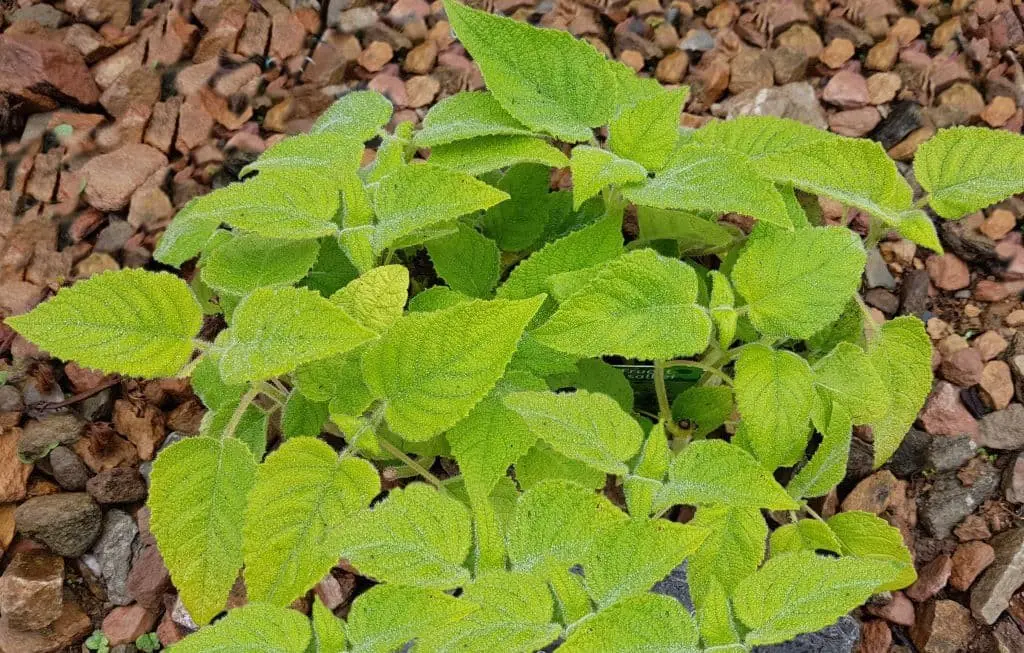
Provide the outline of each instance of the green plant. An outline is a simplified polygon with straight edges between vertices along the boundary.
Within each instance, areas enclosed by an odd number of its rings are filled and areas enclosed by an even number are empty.
[[[135,647],[144,653],[153,653],[160,650],[162,647],[158,635],[154,632],[150,632],[139,636],[135,642]]]
[[[101,630],[95,630],[86,640],[84,644],[86,648],[97,653],[109,653],[110,649],[109,640]]]
[[[486,14],[447,0],[450,22],[482,70],[490,92],[461,93],[431,108],[419,130],[406,123],[385,135],[392,107],[380,94],[358,90],[343,97],[306,134],[285,139],[243,170],[246,180],[191,201],[158,243],[157,260],[176,266],[199,256],[191,286],[169,274],[125,269],[84,280],[8,324],[51,354],[102,370],[149,377],[184,375],[208,408],[200,434],[164,449],[152,470],[152,528],[182,599],[196,621],[205,624],[221,612],[241,568],[251,603],[175,645],[173,651],[394,651],[415,640],[415,651],[533,651],[562,639],[559,651],[740,651],[825,627],[876,592],[909,586],[916,574],[899,532],[868,512],[820,518],[806,502],[829,493],[844,476],[853,424],[872,427],[877,466],[895,451],[931,389],[930,340],[913,316],[875,325],[856,294],[866,258],[861,238],[843,226],[824,226],[813,196],[831,197],[870,216],[872,244],[892,229],[937,252],[941,247],[925,205],[952,219],[1024,190],[1024,138],[969,127],[945,130],[920,148],[915,170],[926,195],[919,200],[878,144],[835,136],[786,120],[753,116],[684,131],[677,126],[687,89],[665,90],[571,37]],[[316,601],[311,622],[288,608],[341,559],[379,583],[355,599],[345,623]],[[632,388],[610,357],[652,362],[657,407],[635,406]],[[686,559],[696,615],[650,588]],[[671,397],[665,372],[679,366],[698,371],[699,382]],[[224,313],[229,325],[212,343],[197,339],[204,313]],[[381,495],[380,465],[420,481]],[[444,285],[427,286],[412,257],[423,246]],[[570,167],[574,190],[550,191],[550,167]],[[441,480],[430,471],[437,456],[455,460],[461,475]],[[660,518],[680,503],[698,507],[688,525]],[[749,234],[718,218],[728,212],[757,218]],[[359,169],[364,141],[382,135],[374,163]],[[626,511],[604,496],[608,474],[624,491]],[[635,212],[639,236],[623,245],[625,211]],[[283,441],[267,456],[269,420],[278,420]],[[341,452],[317,437],[325,431],[346,442]],[[783,524],[770,532],[765,509]],[[593,128],[608,127],[603,147]]]

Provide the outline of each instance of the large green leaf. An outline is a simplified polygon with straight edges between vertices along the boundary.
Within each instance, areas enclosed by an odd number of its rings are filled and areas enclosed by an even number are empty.
[[[749,160],[765,175],[770,175],[770,169],[760,164],[768,157],[787,155],[805,146],[817,143],[834,141],[837,137],[825,131],[806,125],[795,120],[766,116],[742,116],[726,121],[711,121],[693,133],[694,141],[702,143],[743,155]]]
[[[402,316],[404,307],[408,299],[409,272],[406,267],[399,265],[387,265],[373,268],[348,284],[331,296],[330,301],[339,306],[360,324],[376,333],[383,333]]]
[[[333,103],[317,120],[310,130],[310,134],[337,133],[363,141],[371,140],[392,117],[393,107],[388,99],[376,91],[354,91],[346,94]]]
[[[482,136],[432,148],[429,160],[431,164],[444,168],[461,171],[473,175],[478,175],[519,164],[529,163],[558,168],[569,166],[569,160],[560,150],[540,138],[518,135],[498,135],[496,136]]]
[[[1024,193],[1024,137],[1005,130],[994,130],[977,127],[957,127],[939,131],[938,135],[920,145],[914,159],[915,177],[928,194],[929,205],[941,216],[948,219],[955,219],[986,207],[1016,194]]]
[[[506,112],[490,93],[485,91],[458,93],[442,100],[430,108],[423,120],[422,128],[415,134],[413,141],[418,147],[431,147],[482,136],[503,135],[531,135],[533,132]]]
[[[445,10],[456,35],[479,66],[488,89],[507,112],[526,125],[570,142],[590,140],[592,128],[606,124],[614,106],[616,84],[614,74],[602,55],[590,45],[563,31],[538,29],[520,22],[472,9],[452,0],[445,0]]]
[[[319,182],[332,186],[337,186],[339,173],[346,170],[350,174],[355,173],[361,161],[363,146],[361,141],[346,133],[333,132],[316,134],[303,134],[289,137],[269,148],[253,162],[243,168],[239,174],[243,177],[253,171],[259,171],[261,175],[288,175],[287,179],[297,180],[316,175]]]
[[[354,600],[348,618],[347,633],[352,653],[390,653],[403,649],[405,645],[415,639],[426,639],[439,629],[445,628],[479,609],[478,605],[448,595],[440,591],[386,584],[373,586]]]
[[[742,156],[728,151],[701,144],[687,144],[673,152],[663,170],[646,183],[623,188],[624,195],[636,204],[658,208],[725,213],[734,212],[744,214],[784,228],[793,228],[783,198],[772,183],[762,178]]]
[[[767,469],[795,463],[801,456],[807,444],[809,433],[808,425],[813,397],[812,372],[806,361],[791,352],[774,350],[764,345],[752,344],[743,348],[736,364],[735,392],[738,409],[743,420],[744,436],[756,456]]]
[[[151,528],[176,588],[194,620],[203,625],[224,609],[229,593],[237,578],[242,565],[243,518],[247,494],[255,479],[256,464],[248,448],[239,440],[231,438],[221,440],[198,437],[184,439],[162,451],[153,465],[148,504],[151,511]]]
[[[673,598],[657,594],[644,594],[627,599],[591,616],[573,629],[558,650],[564,653],[636,653],[640,651],[655,651],[667,653],[699,653],[697,626],[693,618],[682,604]]]
[[[902,589],[914,583],[917,578],[913,559],[904,542],[901,532],[876,515],[861,511],[839,513],[828,520],[827,525],[841,545],[841,554],[860,557],[890,560],[903,565],[902,569],[894,579],[876,588],[878,592]]]
[[[235,237],[212,251],[201,268],[201,279],[212,288],[240,296],[244,295],[260,287],[292,284],[302,279],[316,262],[320,247],[316,240],[274,240],[250,234],[242,234]]]
[[[154,377],[175,375],[189,360],[194,348],[193,340],[202,326],[202,309],[185,282],[167,273],[150,273],[135,268],[96,275],[59,291],[57,295],[26,314],[5,318],[5,323],[34,344],[58,358],[75,361],[84,367],[135,376]]]
[[[255,651],[263,653],[304,653],[310,637],[310,625],[304,614],[294,610],[257,603],[251,603],[232,610],[214,625],[204,628],[188,636],[168,649],[174,653],[245,653]]]
[[[884,417],[888,413],[889,400],[885,383],[866,352],[858,346],[848,343],[839,343],[832,351],[814,365],[814,381],[816,388],[831,400],[842,405],[856,424],[864,423]]]
[[[687,212],[640,206],[637,209],[637,221],[639,229],[638,241],[643,242],[662,240],[676,240],[680,255],[694,255],[714,251],[719,251],[731,245],[739,232],[734,228],[725,226],[713,220],[706,219]]]
[[[679,128],[679,121],[683,105],[689,93],[688,86],[672,91],[665,91],[639,101],[634,105],[618,114],[610,123],[608,144],[612,151],[623,157],[637,162],[649,170],[656,171],[662,168],[674,150]]]
[[[688,564],[688,576],[691,593],[697,604],[702,605],[718,586],[728,597],[742,580],[755,572],[764,558],[768,527],[760,510],[753,508],[730,507],[718,505],[700,506],[690,524],[709,533],[699,548],[690,558]]]
[[[679,261],[661,256],[648,248],[628,253],[598,269],[589,281],[564,301],[552,317],[533,333],[538,341],[556,349],[579,356],[617,355],[640,359],[664,359],[701,353],[707,346],[711,330],[711,322],[704,308],[697,305],[698,281],[694,269]]]
[[[720,440],[692,441],[670,464],[668,481],[655,498],[655,510],[678,504],[702,505],[715,504],[724,504],[728,506],[792,510],[799,506],[756,460],[740,448]]]
[[[628,467],[623,463],[636,453],[643,439],[643,433],[639,425],[608,395],[579,390],[573,393],[529,392],[512,393],[504,398],[504,404],[520,415],[532,433],[562,454],[608,473],[621,475],[627,473]]]
[[[290,438],[260,466],[247,504],[243,546],[246,583],[250,599],[285,606],[313,586],[337,563],[339,548],[334,535],[348,516],[366,507],[380,491],[380,479],[374,467],[366,461],[355,457],[342,458],[324,442],[308,437]]]
[[[750,320],[757,329],[766,335],[807,338],[837,319],[858,288],[867,257],[859,238],[850,230],[839,227],[826,227],[793,231],[765,230],[754,234],[742,251],[731,273],[735,289],[747,300]]]
[[[314,291],[302,288],[284,287],[280,288],[260,288],[249,295],[235,308],[231,328],[218,336],[217,345],[221,352],[220,371],[225,380],[232,383],[267,379],[292,371],[302,364],[349,351],[374,336],[373,332],[361,326],[343,310]]]
[[[460,586],[469,580],[469,572],[463,565],[472,543],[470,514],[462,503],[422,483],[415,483],[400,489],[392,490],[383,502],[352,517],[343,527],[338,529],[332,541],[336,551],[364,575],[382,582],[437,589],[448,589]]]
[[[637,162],[622,158],[611,152],[596,147],[585,145],[579,145],[572,149],[570,164],[573,182],[573,206],[576,210],[587,200],[595,196],[608,186],[620,186],[644,181],[648,175],[646,169]]]
[[[452,289],[472,297],[486,298],[490,296],[500,277],[501,254],[496,243],[471,227],[459,223],[457,233],[427,242],[427,250],[438,274]]]
[[[419,164],[401,167],[382,179],[374,195],[373,204],[378,221],[372,240],[374,252],[378,254],[401,238],[410,235],[418,230],[452,220],[469,213],[486,209],[507,199],[509,195],[466,174],[427,164]]]

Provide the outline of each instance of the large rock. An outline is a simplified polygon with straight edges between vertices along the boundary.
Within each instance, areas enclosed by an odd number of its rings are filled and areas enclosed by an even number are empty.
[[[975,585],[971,593],[971,611],[977,619],[987,624],[993,624],[1008,606],[1011,597],[1024,583],[1024,528],[1017,528],[998,534],[989,542],[995,551],[995,559]]]
[[[985,462],[971,486],[964,486],[954,474],[950,473],[939,476],[924,497],[918,501],[918,510],[920,522],[933,537],[946,538],[951,534],[953,528],[974,511],[997,491],[1000,481],[1000,471],[989,464]]]
[[[145,481],[136,468],[130,467],[117,467],[99,473],[88,481],[86,485],[87,492],[100,504],[115,504],[132,503],[144,500],[146,496],[147,490]]]
[[[14,653],[55,653],[63,650],[79,641],[92,631],[92,622],[82,609],[74,603],[64,602],[60,615],[57,620],[44,629],[36,631],[24,631],[13,628],[6,613],[0,620],[0,651]]]
[[[23,630],[39,630],[51,624],[60,617],[63,605],[64,560],[59,556],[43,551],[24,551],[16,554],[0,579],[0,611],[12,628]]]
[[[99,564],[103,581],[106,588],[108,601],[116,605],[126,605],[132,602],[127,587],[129,573],[133,556],[136,549],[139,530],[135,520],[128,514],[118,509],[111,509],[105,515],[102,533],[93,548],[93,552]]]
[[[167,158],[162,152],[148,145],[142,144],[129,144],[109,153],[93,158],[81,168],[80,175],[85,181],[84,197],[87,202],[96,209],[109,212],[119,211],[127,207],[134,192],[152,175],[167,164]]]
[[[982,418],[979,431],[975,439],[979,446],[995,449],[1008,450],[1016,450],[1024,448],[1024,405],[1015,402],[1003,410],[992,412]]]
[[[795,82],[781,86],[748,91],[732,97],[714,108],[716,113],[728,118],[744,115],[763,115],[790,118],[821,129],[827,129],[828,125],[825,113],[817,99],[814,88],[808,82]]]
[[[45,457],[58,446],[71,444],[78,440],[84,430],[84,421],[72,414],[59,414],[44,417],[27,422],[24,427],[18,445],[18,454],[21,459],[28,462],[33,462]]]
[[[86,493],[62,493],[31,498],[16,509],[15,520],[17,530],[25,536],[46,545],[53,552],[66,557],[76,558],[85,553],[96,540],[102,528],[102,512],[97,504]]]
[[[14,95],[25,101],[31,108],[44,111],[55,109],[61,104],[68,103],[83,106],[96,104],[100,93],[80,53],[63,44],[60,40],[33,34],[18,33],[14,34],[0,34],[0,92]]]
[[[911,638],[921,653],[961,653],[966,650],[974,632],[974,625],[969,611],[958,603],[950,600],[937,600],[924,605],[919,612],[916,623],[911,631]]]

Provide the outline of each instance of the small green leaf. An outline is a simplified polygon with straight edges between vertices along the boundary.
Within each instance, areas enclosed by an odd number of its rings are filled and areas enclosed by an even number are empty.
[[[1007,131],[975,127],[957,127],[938,131],[937,135],[920,146],[914,159],[915,178],[929,195],[929,204],[941,217],[955,219],[984,208],[1009,197],[1024,192],[1024,137]]]
[[[469,511],[460,502],[421,483],[414,483],[402,488],[392,490],[383,502],[354,516],[338,529],[333,539],[335,549],[364,575],[381,582],[435,589],[449,589],[460,586],[469,580],[469,572],[463,565],[472,543],[472,531]]]
[[[446,286],[434,286],[415,295],[408,302],[408,312],[431,312],[469,302],[473,299]]]
[[[478,578],[463,590],[461,600],[476,604],[480,608],[463,619],[435,631],[430,637],[418,641],[416,648],[433,653],[454,653],[468,651],[502,651],[508,653],[530,653],[544,647],[555,639],[562,629],[552,622],[554,608],[551,593],[544,582],[531,575],[501,570]]]
[[[319,243],[314,240],[275,240],[249,234],[236,236],[210,253],[201,271],[202,280],[212,288],[240,296],[245,295],[260,287],[278,285],[289,285],[301,280],[315,263],[319,252]]]
[[[611,152],[587,145],[579,145],[572,149],[570,164],[573,182],[573,207],[576,211],[587,200],[597,195],[608,186],[621,186],[644,181],[647,177],[647,170],[637,162],[622,158]]]
[[[202,309],[185,282],[168,273],[153,273],[132,268],[96,275],[59,291],[57,295],[25,314],[5,318],[5,323],[35,345],[56,357],[77,362],[84,367],[134,376],[152,377],[173,376],[188,362],[194,349],[193,342],[202,325]]]
[[[338,173],[343,170],[347,170],[349,174],[354,174],[359,166],[364,149],[362,142],[345,133],[323,133],[321,134],[301,134],[287,138],[269,148],[253,162],[242,168],[238,176],[243,177],[254,171],[259,171],[261,175],[288,175],[287,179],[297,181],[315,174],[318,181],[330,185],[337,185]]]
[[[871,559],[879,559],[893,561],[902,565],[896,577],[875,589],[878,592],[902,589],[914,583],[917,577],[911,555],[905,544],[900,530],[890,525],[886,521],[871,513],[859,511],[838,513],[826,522],[842,548],[841,554]]]
[[[512,135],[498,135],[496,136],[482,136],[445,145],[439,145],[432,148],[429,161],[433,165],[448,169],[461,171],[475,176],[514,165],[525,163],[538,164],[554,168],[561,168],[569,166],[569,159],[559,150],[542,139],[530,136]]]
[[[148,504],[151,511],[151,528],[176,588],[194,620],[204,625],[223,609],[243,563],[242,544],[243,518],[247,494],[255,479],[256,463],[244,444],[234,439],[215,440],[210,438],[196,437],[182,440],[161,452],[153,466]]]
[[[433,633],[458,621],[478,610],[479,606],[436,590],[381,584],[373,587],[356,598],[353,602],[348,618],[347,633],[352,653],[392,653],[415,639],[428,639]]]
[[[173,653],[244,653],[257,650],[263,653],[304,653],[310,638],[310,625],[304,614],[294,610],[257,603],[250,604],[230,610],[225,617],[213,625],[195,632],[172,646]]]
[[[712,286],[710,300],[710,311],[717,330],[719,346],[723,349],[728,349],[735,338],[736,329],[738,320],[738,313],[734,310],[735,298],[731,285],[727,277],[718,271],[711,271]]]
[[[880,466],[894,453],[917,416],[931,390],[932,375],[931,368],[931,342],[920,320],[909,316],[894,319],[883,325],[868,347],[871,362],[884,382],[887,394],[890,400],[888,411],[884,417],[871,423],[874,438],[875,466]]]
[[[822,522],[815,519],[801,519],[794,523],[786,524],[773,531],[770,538],[770,550],[773,557],[784,553],[802,551],[828,551],[838,554],[842,553],[841,544],[829,526]]]
[[[588,557],[582,563],[586,589],[600,610],[628,598],[646,593],[656,583],[664,578],[700,547],[708,531],[662,519],[650,520],[639,517],[600,534]]]
[[[500,278],[501,258],[497,244],[468,225],[459,224],[457,233],[427,242],[427,250],[439,276],[454,290],[473,297],[485,298],[491,295]]]
[[[610,213],[593,224],[572,233],[543,247],[517,266],[497,292],[498,297],[510,299],[522,299],[546,292],[548,279],[554,274],[587,268],[613,259],[622,252],[621,214],[617,215]]]
[[[695,610],[703,643],[706,650],[713,650],[722,653],[747,653],[748,649],[742,644],[727,592],[715,578],[709,578],[708,587],[695,602]]]
[[[767,335],[807,338],[837,319],[858,288],[867,257],[858,236],[848,229],[840,227],[825,227],[786,232],[779,230],[763,231],[751,237],[733,268],[731,276],[736,289],[747,301],[751,321],[758,330]]]
[[[651,513],[654,497],[666,475],[671,455],[663,422],[658,422],[651,429],[631,473],[623,480],[623,488],[629,513],[635,517],[647,516]]]
[[[312,608],[312,636],[305,653],[343,653],[346,649],[346,639],[343,621],[338,618],[328,609],[319,596],[315,596]]]
[[[854,608],[860,606],[878,587],[892,578],[897,565],[890,562],[853,558],[826,558],[807,551],[774,556],[758,571],[741,582],[734,595],[734,604],[738,616],[750,630],[745,639],[747,645],[765,645],[786,641],[801,633],[813,632],[830,625]]]
[[[714,592],[716,584],[728,597],[742,580],[755,572],[764,558],[768,527],[760,510],[753,508],[743,508],[712,505],[699,507],[689,525],[704,529],[708,534],[698,550],[689,559],[688,574],[691,592],[698,605]]]
[[[533,434],[564,455],[611,474],[624,474],[629,470],[624,463],[636,453],[643,439],[643,433],[638,425],[610,396],[579,390],[573,393],[556,394],[549,392],[517,392],[504,397],[504,404],[521,416]]]
[[[685,607],[674,598],[657,594],[643,594],[622,601],[592,616],[575,627],[558,650],[562,653],[635,653],[639,651],[660,651],[676,653],[697,653],[701,650],[698,644],[698,633],[696,623]]]
[[[821,142],[833,142],[837,137],[827,132],[804,124],[795,120],[766,116],[742,116],[726,121],[711,121],[693,133],[693,137],[695,141],[733,152],[744,156],[757,166],[765,159],[775,156],[784,156],[805,146]]]
[[[712,325],[704,309],[697,304],[698,282],[694,269],[679,261],[662,257],[652,250],[642,249],[628,253],[602,267],[592,280],[563,302],[553,316],[533,333],[542,344],[579,356],[617,355],[642,359],[665,359],[699,353],[707,347]]]
[[[281,428],[282,434],[285,438],[302,437],[318,437],[328,417],[327,403],[312,401],[299,391],[293,389],[289,395],[281,415]]]
[[[374,252],[378,254],[400,238],[420,229],[455,219],[463,215],[488,208],[507,199],[509,195],[478,180],[469,175],[426,164],[403,166],[382,179],[374,195],[373,206],[379,221],[372,238]]]
[[[859,424],[882,418],[888,413],[889,398],[886,392],[886,385],[873,365],[871,359],[861,348],[849,343],[839,343],[832,351],[814,365],[814,383],[817,389],[834,402],[840,403],[847,411],[854,423]]]
[[[193,369],[191,376],[191,385],[193,390],[207,408],[214,410],[229,406],[237,406],[242,396],[248,388],[246,384],[227,385],[220,376],[219,367],[219,356],[214,352],[207,352]]]
[[[314,585],[337,563],[339,547],[332,534],[344,528],[345,518],[368,506],[380,490],[379,476],[371,464],[359,458],[342,458],[324,442],[311,438],[291,438],[269,456],[257,471],[257,477],[249,496],[244,534],[245,579],[250,599],[285,606]]]
[[[391,118],[393,111],[390,101],[383,95],[375,91],[352,91],[337,100],[319,117],[310,130],[311,134],[335,132],[363,141],[371,140]]]
[[[546,444],[538,442],[515,463],[515,477],[520,487],[525,491],[547,481],[557,480],[568,481],[589,489],[595,490],[605,487],[608,474],[583,462],[563,455]]]
[[[359,277],[331,296],[330,301],[340,307],[364,327],[379,334],[384,332],[401,317],[408,297],[409,271],[402,265],[388,265],[374,268]]]
[[[741,155],[699,144],[687,144],[674,152],[665,166],[655,177],[643,184],[624,188],[622,193],[635,204],[658,208],[697,211],[711,211],[722,213],[737,212],[789,230],[792,226],[783,199],[772,183],[760,177]]]
[[[780,466],[793,464],[804,453],[810,433],[808,425],[813,397],[812,372],[806,361],[791,352],[774,350],[761,344],[752,344],[743,348],[736,364],[735,392],[738,410],[743,420],[744,437],[755,455],[765,467],[772,470]]]
[[[571,388],[587,390],[594,393],[601,393],[611,397],[627,412],[632,412],[634,405],[634,390],[622,370],[597,358],[588,358],[576,361],[574,372],[554,374],[547,377],[548,388],[556,391]]]
[[[815,405],[812,411],[812,419],[822,436],[822,440],[813,456],[790,481],[786,490],[796,498],[816,497],[825,495],[845,478],[852,434],[852,421],[848,411],[843,405],[824,399],[820,395],[815,398]]]
[[[602,55],[590,45],[562,31],[535,28],[526,24],[473,9],[452,0],[447,0],[444,4],[448,18],[458,38],[478,65],[488,88],[504,109],[524,124],[568,142],[590,140],[591,128],[607,124],[615,101],[615,77]]]
[[[658,510],[676,504],[702,505],[720,503],[728,506],[793,510],[799,506],[756,460],[740,448],[720,440],[705,440],[691,443],[671,462],[668,481],[656,497],[654,509]]]
[[[514,570],[545,575],[564,570],[586,558],[600,532],[628,519],[623,513],[604,497],[574,483],[562,481],[548,481],[535,486],[521,495],[508,528],[507,539],[509,557]]]
[[[699,439],[706,436],[720,427],[731,417],[734,408],[733,393],[730,388],[723,386],[695,386],[685,390],[676,397],[672,404],[672,412],[673,418],[678,420],[685,419],[689,421],[694,429],[694,437]]]
[[[340,246],[337,238],[329,237],[320,241],[319,255],[316,261],[300,285],[320,292],[323,296],[328,297],[358,276],[359,271]]]
[[[415,134],[413,141],[417,147],[432,147],[483,136],[506,135],[530,136],[533,132],[506,112],[490,93],[485,91],[461,92],[442,100],[430,108],[423,120],[422,128]]]
[[[615,117],[610,123],[608,144],[612,151],[620,156],[637,162],[649,170],[656,171],[663,167],[674,150],[683,105],[689,93],[689,89],[685,87],[672,91],[666,91],[641,100]]]
[[[715,221],[702,218],[687,212],[641,206],[636,207],[639,232],[638,241],[645,242],[664,240],[672,240],[677,242],[680,255],[697,254],[721,250],[731,245],[736,238],[736,233]]]
[[[501,249],[507,251],[517,251],[530,249],[543,237],[551,219],[553,211],[563,203],[569,208],[568,193],[549,193],[551,170],[547,166],[527,163],[513,166],[492,184],[497,188],[509,194],[511,198],[488,209],[481,219],[484,234],[496,241]]]
[[[246,407],[236,425],[233,433],[227,435],[226,430],[241,402],[237,401],[215,410],[210,410],[204,415],[200,425],[200,435],[216,439],[227,437],[233,437],[243,442],[250,450],[255,460],[260,461],[266,452],[267,432],[269,421],[269,415],[264,410],[255,405],[251,404]]]
[[[221,350],[220,373],[230,383],[268,379],[292,371],[302,364],[349,351],[375,335],[357,323],[343,310],[314,291],[300,288],[285,287],[281,288],[261,288],[248,295],[235,309],[231,328],[218,337],[217,344]]]
[[[387,402],[385,414],[390,428],[398,434],[412,441],[425,441],[453,426],[487,395],[504,373],[523,331],[544,299],[536,298],[522,301],[478,300],[427,313],[411,313],[398,320],[380,339],[369,346],[363,357],[363,371],[366,383],[373,394]]]

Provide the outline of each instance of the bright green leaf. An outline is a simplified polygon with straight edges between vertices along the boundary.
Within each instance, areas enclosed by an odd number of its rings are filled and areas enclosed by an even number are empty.
[[[573,183],[573,207],[578,210],[585,201],[597,195],[608,186],[620,186],[644,181],[647,177],[647,170],[637,162],[622,158],[613,153],[599,148],[586,145],[578,145],[572,150],[570,163]]]
[[[261,175],[288,175],[287,179],[300,179],[314,174],[319,182],[336,186],[339,172],[347,169],[351,175],[358,169],[364,149],[361,141],[346,133],[332,132],[317,134],[301,134],[287,138],[269,148],[253,162],[242,168],[238,176],[243,177],[254,171],[259,171]]]
[[[846,474],[852,434],[852,420],[847,409],[842,405],[823,398],[819,395],[815,399],[815,404],[812,410],[812,419],[822,436],[822,441],[812,457],[789,482],[787,489],[794,498],[801,498],[823,496],[842,481]]]
[[[328,409],[326,403],[312,401],[299,391],[293,389],[287,399],[281,415],[281,428],[282,434],[285,438],[302,437],[318,437],[328,416]]]
[[[371,140],[392,117],[393,107],[388,99],[376,91],[352,91],[337,100],[319,117],[310,130],[311,134],[335,132],[363,141]]]
[[[672,91],[666,91],[641,100],[615,117],[610,123],[608,144],[612,151],[623,157],[637,162],[649,170],[656,171],[663,167],[674,149],[679,127],[680,113],[690,90],[686,87]]]
[[[430,108],[423,120],[422,128],[414,135],[414,142],[417,147],[431,147],[474,138],[481,136],[506,135],[517,135],[530,136],[533,132],[506,112],[490,93],[483,91],[461,92],[442,100]]]
[[[817,389],[834,402],[840,403],[847,411],[856,425],[883,418],[888,411],[889,397],[887,396],[885,383],[873,365],[871,359],[861,348],[849,343],[840,343],[827,355],[814,364],[814,383]]]
[[[559,480],[568,481],[592,490],[603,488],[607,480],[607,473],[578,460],[565,456],[544,443],[537,443],[515,463],[515,471],[516,481],[524,491],[546,481]]]
[[[257,603],[251,603],[229,611],[226,616],[215,624],[197,631],[172,646],[169,650],[178,653],[245,653],[253,651],[264,653],[304,653],[310,637],[310,625],[304,614],[294,610]]]
[[[727,277],[718,271],[710,271],[712,286],[709,306],[712,318],[716,326],[719,344],[722,349],[728,349],[735,338],[736,329],[738,320],[738,313],[734,310],[735,298],[731,285]]]
[[[500,277],[500,252],[495,242],[471,227],[459,223],[456,234],[430,241],[427,245],[427,250],[439,276],[454,290],[473,297],[485,298],[490,296]]]
[[[518,164],[527,163],[539,164],[554,168],[561,168],[569,166],[569,160],[562,152],[542,139],[530,136],[512,135],[499,135],[495,136],[482,136],[445,145],[439,145],[432,148],[429,161],[433,165],[448,169],[457,170],[473,175],[478,175]]]
[[[413,640],[429,638],[434,632],[460,620],[479,609],[477,605],[435,590],[382,584],[373,587],[354,600],[348,618],[347,633],[352,653],[392,653]]]
[[[292,284],[302,279],[315,263],[319,252],[319,243],[314,240],[275,240],[249,234],[236,236],[211,252],[201,270],[202,280],[212,288],[237,295],[244,295],[260,287]]]
[[[718,222],[702,218],[687,212],[640,206],[636,208],[639,231],[638,240],[644,242],[663,240],[675,240],[678,246],[680,255],[695,254],[721,250],[732,244],[737,234]]]
[[[705,598],[714,592],[716,583],[728,596],[743,579],[754,573],[764,558],[768,527],[760,510],[753,508],[743,508],[712,505],[699,507],[694,517],[689,524],[707,531],[708,535],[699,548],[690,558],[688,564],[688,575],[691,593],[699,606]]]
[[[312,636],[305,653],[343,653],[346,649],[346,638],[344,628],[344,622],[337,618],[324,604],[320,597],[315,596],[312,608]]]
[[[694,437],[699,439],[706,436],[724,424],[731,416],[734,408],[733,393],[729,387],[721,386],[695,386],[685,390],[676,397],[672,404],[672,417],[677,420],[686,419],[694,429]]]
[[[636,653],[640,651],[657,651],[661,653],[697,653],[701,650],[698,644],[698,633],[696,623],[683,605],[671,597],[655,594],[643,594],[625,600],[598,613],[576,626],[558,650],[562,653]]]
[[[382,333],[401,317],[407,300],[409,281],[409,271],[402,265],[388,265],[372,269],[356,279],[330,297],[330,301],[340,307],[363,326],[377,333]]]
[[[770,538],[770,548],[772,557],[785,553],[800,551],[830,551],[837,554],[842,553],[841,544],[829,526],[822,522],[815,519],[800,519],[794,523],[786,524],[773,531]]]
[[[843,554],[872,559],[871,558],[894,561],[902,565],[896,577],[876,588],[876,592],[902,589],[914,583],[917,577],[911,555],[905,544],[900,530],[890,525],[886,521],[871,513],[859,511],[838,513],[827,521],[828,527],[841,545]]]

